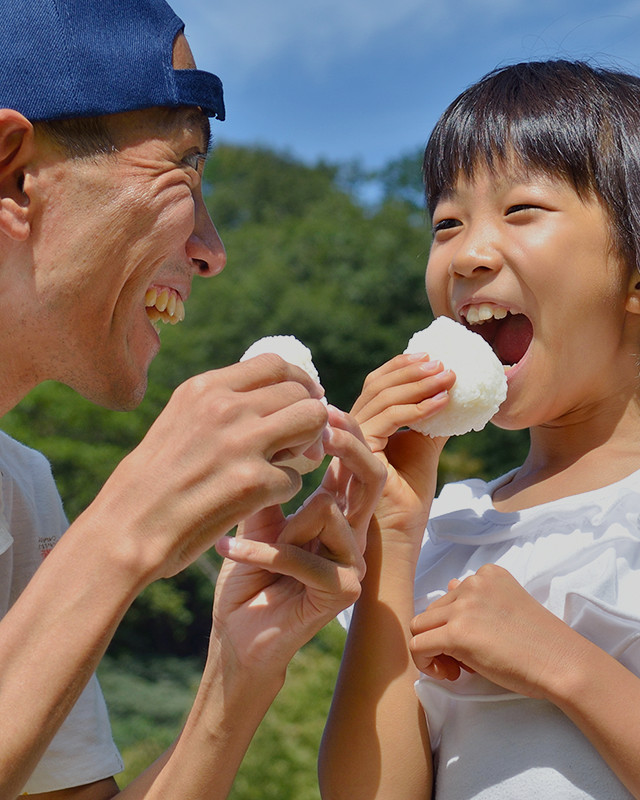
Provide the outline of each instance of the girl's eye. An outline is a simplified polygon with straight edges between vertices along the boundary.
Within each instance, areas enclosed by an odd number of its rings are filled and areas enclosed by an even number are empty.
[[[461,224],[459,220],[452,218],[445,218],[434,224],[433,229],[433,234],[453,228],[458,226]]]
[[[540,207],[530,204],[517,204],[512,206],[507,209],[506,214],[510,214],[515,213],[522,211],[534,210]]]

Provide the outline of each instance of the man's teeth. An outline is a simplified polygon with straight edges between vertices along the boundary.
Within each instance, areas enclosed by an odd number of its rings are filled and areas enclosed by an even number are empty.
[[[465,315],[467,323],[472,325],[477,324],[481,324],[491,319],[502,319],[506,317],[508,313],[508,309],[503,307],[483,303],[476,306],[471,306],[466,310]]]
[[[161,321],[166,324],[176,324],[184,320],[185,314],[184,303],[182,299],[176,291],[168,287],[159,288],[157,287],[150,287],[145,294],[145,303],[147,314],[152,322]]]

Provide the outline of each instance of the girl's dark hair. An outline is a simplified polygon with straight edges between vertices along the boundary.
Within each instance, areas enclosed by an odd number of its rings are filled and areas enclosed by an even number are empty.
[[[602,199],[610,214],[614,238],[622,256],[632,265],[640,266],[640,78],[620,72],[591,66],[583,62],[553,60],[541,62],[526,62],[497,69],[463,92],[445,111],[431,135],[425,151],[423,170],[428,208],[432,215],[440,196],[453,188],[459,175],[471,178],[477,165],[485,165],[490,169],[513,160],[526,171],[540,171],[568,180],[580,195],[594,193]]]

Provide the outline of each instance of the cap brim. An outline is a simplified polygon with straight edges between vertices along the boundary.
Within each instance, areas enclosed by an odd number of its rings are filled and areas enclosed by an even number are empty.
[[[214,117],[221,121],[225,120],[225,111],[222,82],[217,76],[211,73],[195,69],[174,70],[175,83],[177,90],[177,102],[181,105],[199,106],[209,117]]]

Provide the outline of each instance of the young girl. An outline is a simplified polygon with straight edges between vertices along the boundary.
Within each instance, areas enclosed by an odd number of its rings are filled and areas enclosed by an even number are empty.
[[[489,483],[476,479],[446,486],[433,504],[438,458],[445,441],[399,428],[442,409],[456,377],[427,355],[396,357],[369,376],[354,411],[372,447],[386,463],[389,477],[368,536],[366,581],[352,615],[340,677],[321,752],[319,781],[326,800],[369,798],[459,800],[482,798],[519,800],[640,797],[640,271],[640,79],[578,63],[556,61],[509,66],[487,76],[456,99],[435,127],[425,154],[424,173],[434,235],[425,278],[433,314],[449,316],[484,336],[505,365],[509,395],[492,421],[504,429],[530,428],[530,449],[523,466]],[[490,319],[476,324],[478,308],[491,311]]]

